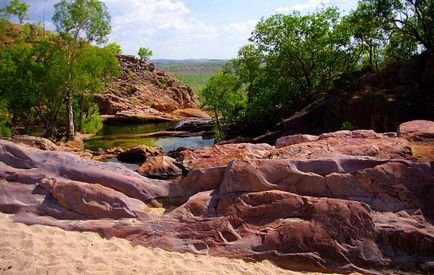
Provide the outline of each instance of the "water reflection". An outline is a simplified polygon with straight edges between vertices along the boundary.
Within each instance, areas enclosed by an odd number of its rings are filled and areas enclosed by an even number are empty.
[[[132,125],[126,124],[104,124],[103,129],[93,138],[85,143],[86,150],[87,149],[95,151],[101,148],[105,150],[115,147],[120,147],[124,149],[139,145],[144,145],[152,147],[162,146],[164,153],[179,147],[194,148],[210,146],[214,144],[214,138],[204,138],[200,136],[188,137],[153,137],[137,138],[137,135],[152,132],[163,131],[175,126],[175,123],[167,122],[164,123],[158,123],[136,124]]]

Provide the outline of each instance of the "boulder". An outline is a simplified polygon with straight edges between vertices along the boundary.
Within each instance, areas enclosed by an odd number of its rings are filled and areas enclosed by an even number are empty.
[[[128,197],[122,193],[98,184],[90,184],[76,181],[51,179],[47,178],[40,181],[39,185],[52,194],[60,205],[77,213],[88,217],[97,219],[104,218],[120,219],[123,218],[135,218],[139,215],[144,215],[144,211],[145,205],[142,201]]]
[[[398,128],[398,136],[403,137],[414,140],[433,139],[434,139],[434,121],[420,120],[413,120],[415,121],[411,121],[400,124]]]
[[[138,146],[130,148],[124,151],[119,153],[117,157],[118,160],[129,163],[135,163],[144,162],[148,157],[155,156],[162,154],[162,152],[160,148],[156,148],[150,147],[143,145],[139,146]]]
[[[141,167],[137,170],[141,175],[149,177],[165,178],[182,175],[182,170],[176,165],[176,161],[172,158],[167,156],[160,155],[158,156],[148,157]]]
[[[57,146],[51,141],[45,138],[32,136],[22,135],[14,135],[10,140],[16,143],[23,144],[43,150],[53,151],[57,151]]]

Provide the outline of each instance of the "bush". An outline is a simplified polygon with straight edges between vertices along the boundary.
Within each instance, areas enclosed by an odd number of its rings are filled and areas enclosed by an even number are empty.
[[[0,137],[9,137],[11,134],[10,124],[9,115],[7,108],[7,103],[5,100],[1,100],[0,103]]]
[[[97,111],[88,117],[83,118],[82,125],[82,129],[83,133],[88,134],[92,134],[96,133],[103,128],[103,124],[98,111]]]
[[[350,122],[346,121],[342,123],[341,129],[344,130],[355,130],[356,128],[356,126]]]

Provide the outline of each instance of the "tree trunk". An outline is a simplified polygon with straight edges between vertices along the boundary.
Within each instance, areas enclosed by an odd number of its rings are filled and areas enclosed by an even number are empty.
[[[66,98],[67,112],[67,138],[68,140],[72,140],[74,139],[75,131],[74,126],[73,109],[73,105],[72,94],[70,89],[68,89]]]

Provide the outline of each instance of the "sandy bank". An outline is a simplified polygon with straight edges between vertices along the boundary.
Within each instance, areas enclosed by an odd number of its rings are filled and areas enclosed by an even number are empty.
[[[65,231],[59,228],[36,225],[29,226],[13,222],[8,215],[0,213],[0,274],[119,274],[300,274],[281,269],[266,261],[258,263],[247,263],[241,260],[203,256],[199,256],[187,253],[175,253],[157,249],[141,247],[132,247],[128,241],[122,239],[114,238],[109,240],[101,238],[98,234],[86,232],[82,233]]]

